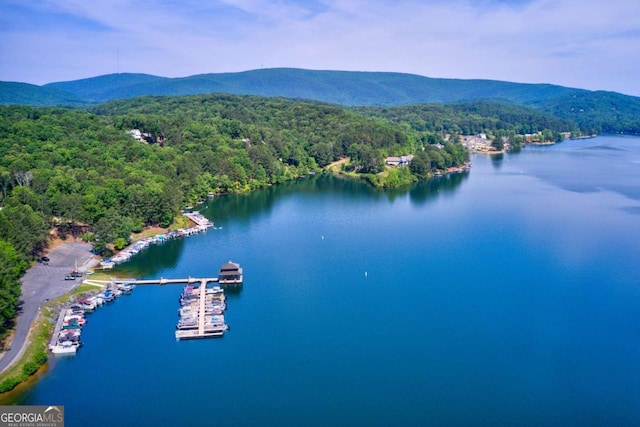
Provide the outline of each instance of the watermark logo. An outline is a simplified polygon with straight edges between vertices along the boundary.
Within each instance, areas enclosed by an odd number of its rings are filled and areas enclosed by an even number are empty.
[[[0,427],[64,427],[64,406],[36,406],[20,405],[18,406],[0,406]]]

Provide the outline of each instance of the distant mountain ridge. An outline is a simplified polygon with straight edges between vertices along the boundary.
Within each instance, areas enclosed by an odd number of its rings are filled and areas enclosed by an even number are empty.
[[[246,95],[279,96],[290,98],[308,99],[348,106],[392,106],[425,103],[444,103],[494,98],[519,103],[530,103],[588,91],[547,84],[527,84],[488,80],[469,80],[434,78],[411,74],[384,72],[325,71],[284,68],[272,68],[233,73],[221,73],[203,74],[179,78],[160,77],[146,74],[112,74],[71,81],[50,83],[42,86],[29,85],[31,89],[24,94],[17,86],[9,92],[9,86],[27,84],[4,82],[0,89],[0,103],[24,103],[32,105],[96,104],[112,100],[147,95],[189,95],[213,93],[225,93]]]
[[[615,131],[640,132],[640,123],[635,115],[640,109],[640,98],[612,92],[597,92],[548,84],[529,84],[490,80],[472,80],[433,78],[404,73],[308,70],[291,68],[271,68],[232,73],[202,74],[179,78],[171,78],[142,74],[112,74],[72,81],[51,83],[43,86],[30,85],[23,83],[0,82],[0,104],[19,104],[43,106],[83,106],[146,95],[162,95],[167,96],[221,93],[313,100],[346,106],[379,106],[390,107],[416,104],[470,102],[481,100],[493,100],[533,107],[563,118],[570,118],[578,123],[587,117],[590,122],[597,117],[595,131]]]
[[[87,104],[83,99],[67,91],[53,87],[38,86],[26,83],[12,82],[0,82],[0,104],[8,105],[10,104],[40,106],[55,106],[59,105],[68,106],[79,106]]]
[[[324,71],[284,68],[274,68],[231,73],[203,74],[180,78],[168,78],[142,74],[114,74],[67,82],[50,83],[42,87],[59,89],[71,93],[87,102],[99,103],[111,100],[146,95],[192,95],[218,92],[243,95],[280,96],[290,98],[310,99],[347,106],[386,106],[467,101],[492,98],[499,98],[518,103],[529,103],[551,98],[558,98],[569,93],[578,93],[587,91],[546,84],[527,84],[488,80],[468,80],[433,78],[410,74],[385,72]]]

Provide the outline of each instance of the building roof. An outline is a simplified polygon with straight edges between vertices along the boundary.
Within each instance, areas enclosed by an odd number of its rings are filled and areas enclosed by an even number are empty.
[[[221,271],[236,271],[240,270],[240,265],[236,263],[229,261],[229,262],[222,265],[221,267]]]

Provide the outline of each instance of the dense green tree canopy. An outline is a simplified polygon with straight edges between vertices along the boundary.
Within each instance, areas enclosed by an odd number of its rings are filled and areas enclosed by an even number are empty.
[[[514,140],[519,134],[541,131],[554,135],[558,132],[576,130],[572,123],[524,108],[486,103],[451,105],[424,105],[394,108],[348,108],[316,102],[252,96],[203,95],[179,97],[143,97],[109,102],[86,110],[16,106],[0,106],[0,295],[9,303],[0,307],[0,316],[12,316],[19,288],[16,278],[43,249],[51,226],[73,227],[82,223],[92,228],[97,251],[113,243],[119,248],[128,243],[132,232],[151,224],[169,225],[181,208],[213,193],[242,192],[287,181],[309,173],[347,156],[351,156],[351,167],[377,186],[394,187],[431,177],[434,172],[466,162],[468,154],[460,144],[447,141],[458,141],[457,134],[487,132]],[[409,168],[385,168],[384,157],[415,154],[415,160]]]
[[[523,134],[534,133],[546,130],[561,132],[565,131],[569,132],[578,130],[577,125],[570,120],[562,119],[540,111],[516,105],[497,102],[476,102],[445,105],[427,104],[390,108],[359,108],[355,110],[364,114],[387,119],[393,122],[406,124],[416,131],[429,132],[429,143],[435,143],[436,134],[452,133],[468,135],[483,133],[493,134],[497,131],[512,131],[516,134]]]

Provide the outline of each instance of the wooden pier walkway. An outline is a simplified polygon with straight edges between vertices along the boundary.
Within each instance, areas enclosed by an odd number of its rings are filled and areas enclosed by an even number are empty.
[[[205,310],[206,296],[206,285],[207,283],[204,279],[201,283],[199,290],[200,290],[199,309],[199,314],[198,321],[199,319],[198,334],[200,336],[205,336],[205,330],[206,314]]]
[[[178,329],[175,334],[177,340],[192,339],[222,336],[228,327],[224,322],[224,315],[207,315],[207,294],[214,291],[210,288],[206,288],[208,283],[218,283],[222,284],[227,283],[242,283],[240,279],[236,281],[219,280],[219,278],[197,278],[190,277],[186,278],[169,279],[165,278],[156,279],[142,280],[121,278],[112,280],[115,284],[154,285],[179,284],[192,284],[199,283],[197,289],[199,293],[199,298],[197,304],[198,318],[197,323],[197,327]],[[214,317],[219,317],[219,323],[214,321]]]
[[[177,284],[189,284],[196,283],[200,282],[205,284],[211,282],[217,282],[220,280],[217,278],[195,278],[190,277],[186,278],[170,279],[165,278],[145,280],[131,279],[127,279],[117,278],[112,281],[117,284],[121,284],[128,283],[138,285],[154,285]]]
[[[57,345],[58,341],[59,335],[62,329],[64,318],[66,315],[66,309],[62,309],[60,313],[56,324],[54,328],[54,331],[51,337],[49,345],[49,349],[52,349]]]

